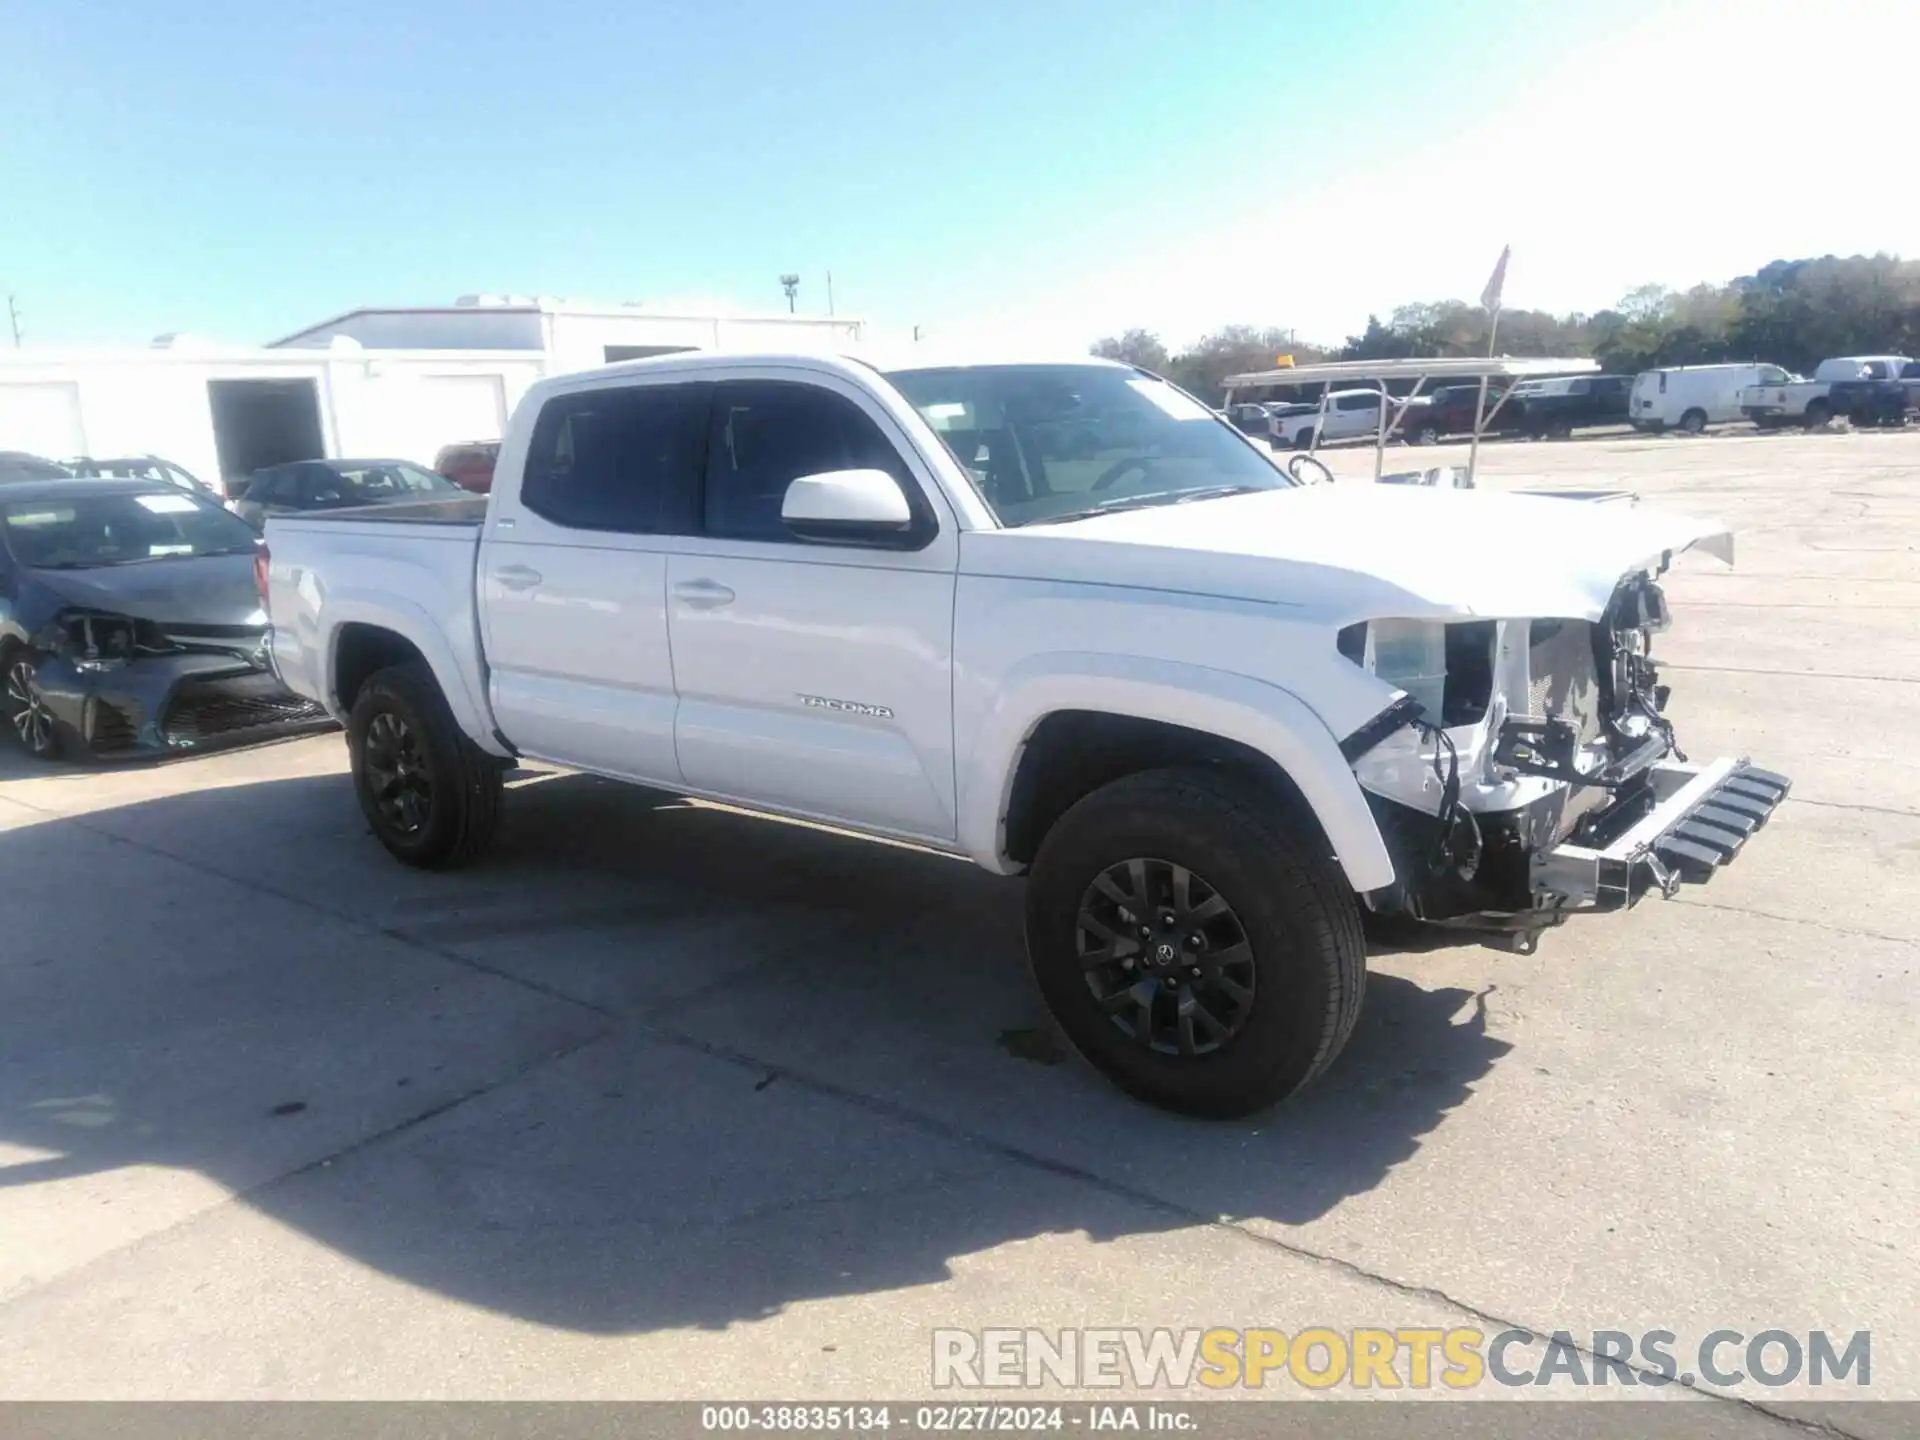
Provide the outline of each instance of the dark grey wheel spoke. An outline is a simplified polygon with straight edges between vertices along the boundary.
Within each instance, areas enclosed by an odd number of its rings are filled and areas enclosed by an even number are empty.
[[[1171,879],[1172,905],[1176,913],[1189,913],[1192,909],[1190,893],[1192,875],[1190,871],[1178,865],[1170,867]]]
[[[363,758],[367,787],[384,822],[409,835],[422,829],[430,816],[432,788],[415,734],[402,717],[390,711],[375,715],[367,725],[363,748]]]
[[[1230,1034],[1228,1027],[1196,999],[1192,1001],[1189,1013],[1194,1021],[1207,1030],[1209,1035],[1223,1039]]]
[[[1223,896],[1216,892],[1191,910],[1190,917],[1193,921],[1202,922],[1227,913],[1229,908]]]
[[[1184,1056],[1194,1056],[1197,1052],[1194,1029],[1194,1011],[1192,1005],[1190,1002],[1181,1004],[1177,1020],[1177,1040],[1180,1053]]]
[[[1136,859],[1127,862],[1127,869],[1134,898],[1133,902],[1143,920],[1149,916],[1154,906],[1153,894],[1146,860]]]
[[[1144,1047],[1151,1047],[1153,1039],[1153,1006],[1157,989],[1150,984],[1144,982],[1135,992],[1136,1008],[1133,1037],[1136,1043]]]
[[[1202,875],[1183,865],[1157,858],[1133,857],[1109,866],[1088,881],[1076,919],[1076,945],[1090,994],[1098,1006],[1134,1044],[1168,1056],[1195,1057],[1221,1049],[1237,1036],[1252,1014],[1256,973],[1247,932],[1226,897]]]
[[[1211,983],[1231,1000],[1240,1005],[1249,1005],[1252,1000],[1252,992],[1224,972],[1220,972],[1211,977]]]

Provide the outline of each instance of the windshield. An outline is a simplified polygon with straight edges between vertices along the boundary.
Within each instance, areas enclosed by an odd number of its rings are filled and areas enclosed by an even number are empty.
[[[86,568],[201,556],[254,553],[254,533],[244,522],[220,507],[171,489],[165,492],[79,496],[11,502],[0,508],[0,522],[8,549],[20,565],[35,568]]]
[[[1067,364],[896,370],[887,376],[938,433],[1002,525],[1019,526],[1103,510],[1175,503],[1213,493],[1292,487],[1293,483],[1274,463],[1206,408],[1165,382],[1119,367]]]

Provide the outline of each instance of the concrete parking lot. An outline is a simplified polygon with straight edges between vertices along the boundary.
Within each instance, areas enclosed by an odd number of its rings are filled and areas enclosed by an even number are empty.
[[[1920,1399],[1920,444],[1920,436],[1862,434],[1491,445],[1481,453],[1482,484],[1622,483],[1651,502],[1724,516],[1738,528],[1739,565],[1690,558],[1668,584],[1677,626],[1663,641],[1681,740],[1694,757],[1737,751],[1795,778],[1792,799],[1728,871],[1677,900],[1564,927],[1526,957],[1473,946],[1376,957],[1355,1042],[1315,1090],[1256,1122],[1203,1125],[1150,1111],[1115,1094],[1054,1040],[1023,968],[1019,887],[949,860],[566,775],[521,773],[498,851],[470,872],[405,872],[365,833],[336,735],[172,764],[92,773],[0,758],[0,1397],[896,1397],[928,1394],[934,1326],[1362,1326],[1872,1333],[1872,1398]],[[1856,1399],[1864,1392],[1744,1386],[1744,1401]],[[1371,473],[1370,451],[1330,454],[1343,476]],[[1835,1420],[1845,1431],[1900,1433],[1855,1410]],[[1394,464],[1446,462],[1461,450],[1397,451]],[[1729,1425],[1771,1425],[1747,1405],[1722,1403]]]

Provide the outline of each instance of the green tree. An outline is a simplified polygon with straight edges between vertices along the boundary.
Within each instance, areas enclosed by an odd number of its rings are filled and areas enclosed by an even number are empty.
[[[1192,348],[1174,357],[1167,377],[1211,405],[1223,400],[1225,378],[1232,374],[1275,370],[1282,355],[1292,355],[1298,364],[1325,358],[1327,352],[1321,347],[1295,344],[1292,331],[1280,328],[1230,325],[1202,337]]]
[[[1848,354],[1914,354],[1920,351],[1920,262],[1882,254],[1775,260],[1727,284],[1701,284],[1680,292],[1655,283],[1635,287],[1610,308],[1591,315],[1556,315],[1538,310],[1506,310],[1501,313],[1494,348],[1505,355],[1593,357],[1608,371],[1629,373],[1660,366],[1746,360],[1769,361],[1807,373],[1824,358]],[[1327,357],[1368,360],[1486,354],[1490,317],[1484,309],[1457,299],[1400,304],[1335,350],[1294,340],[1291,331],[1227,325],[1171,358],[1153,335],[1137,330],[1096,344],[1095,353],[1119,355],[1156,370],[1216,404],[1228,374],[1274,369],[1278,355],[1291,352],[1302,363]]]
[[[1167,373],[1172,358],[1157,334],[1137,328],[1126,331],[1118,337],[1106,337],[1095,342],[1089,349],[1093,355],[1134,365],[1160,375]]]

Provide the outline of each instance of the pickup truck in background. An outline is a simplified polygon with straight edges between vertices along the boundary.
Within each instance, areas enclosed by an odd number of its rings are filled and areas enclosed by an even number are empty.
[[[1537,934],[1580,911],[1615,910],[1709,877],[1738,852],[1787,792],[1788,781],[1733,758],[1687,763],[1677,750],[1651,645],[1669,620],[1657,575],[1690,547],[1732,558],[1723,527],[1649,509],[1471,490],[1293,481],[1265,449],[1164,380],[1114,362],[875,365],[837,356],[665,356],[537,382],[513,414],[488,496],[268,518],[262,578],[277,673],[345,723],[354,792],[374,835],[401,862],[435,868],[478,857],[501,819],[504,774],[520,757],[931,848],[1025,880],[1026,946],[1039,991],[1078,1050],[1131,1094],[1192,1113],[1241,1116],[1286,1097],[1325,1069],[1351,1034],[1365,985],[1364,919],[1408,918],[1530,949]]]
[[[1592,375],[1519,381],[1514,387],[1508,405],[1516,411],[1512,422],[1531,439],[1566,438],[1577,428],[1628,424],[1628,399],[1635,377],[1629,375]]]
[[[1446,437],[1472,434],[1480,398],[1480,386],[1476,383],[1439,387],[1420,398],[1424,403],[1410,410],[1400,427],[1408,443],[1418,445],[1433,444]],[[1482,434],[1509,434],[1519,428],[1521,408],[1505,395],[1505,384],[1490,384],[1486,395]]]
[[[1350,389],[1330,392],[1317,401],[1270,406],[1269,442],[1274,449],[1311,450],[1331,441],[1376,437],[1380,431],[1382,392],[1377,389]],[[1389,427],[1412,425],[1415,414],[1427,404],[1424,396],[1411,400],[1391,396],[1387,398]],[[1390,438],[1405,431],[1390,427]],[[1409,413],[1404,421],[1397,420],[1403,410]]]
[[[1798,424],[1812,430],[1840,417],[1862,427],[1886,423],[1903,423],[1911,398],[1900,377],[1912,362],[1903,356],[1847,356],[1823,360],[1808,380],[1775,367],[1756,384],[1743,389],[1738,396],[1741,412],[1763,430]]]

